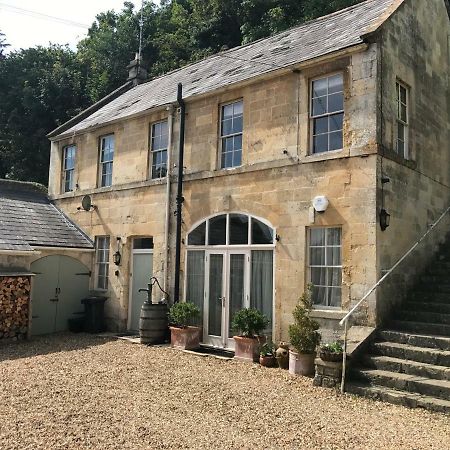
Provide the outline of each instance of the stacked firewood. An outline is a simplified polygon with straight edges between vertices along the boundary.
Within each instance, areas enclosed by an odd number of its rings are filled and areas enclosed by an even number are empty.
[[[5,276],[0,278],[0,338],[24,339],[26,336],[28,328],[30,293],[30,278],[21,276]]]

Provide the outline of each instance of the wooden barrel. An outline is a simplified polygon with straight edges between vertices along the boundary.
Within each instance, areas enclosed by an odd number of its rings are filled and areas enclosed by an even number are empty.
[[[166,341],[168,334],[168,316],[167,318],[168,309],[166,304],[152,304],[144,303],[141,309],[139,325],[139,329],[140,339],[142,344],[159,344]]]

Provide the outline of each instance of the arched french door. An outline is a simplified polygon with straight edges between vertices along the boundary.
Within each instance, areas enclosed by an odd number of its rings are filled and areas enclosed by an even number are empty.
[[[266,331],[268,335],[272,334],[274,288],[274,261],[275,231],[271,225],[265,221],[247,214],[236,213],[214,215],[194,226],[187,236],[186,279],[185,299],[198,305],[202,313],[203,339],[204,344],[223,348],[234,349],[233,331],[230,326],[233,316],[239,309],[251,307],[258,309],[270,319],[270,325]]]

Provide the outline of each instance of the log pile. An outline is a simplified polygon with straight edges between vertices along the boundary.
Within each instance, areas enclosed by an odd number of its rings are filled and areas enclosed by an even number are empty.
[[[31,288],[30,277],[22,276],[4,276],[0,278],[0,339],[9,338],[15,340],[20,340],[26,338],[28,327],[29,315],[30,293]]]

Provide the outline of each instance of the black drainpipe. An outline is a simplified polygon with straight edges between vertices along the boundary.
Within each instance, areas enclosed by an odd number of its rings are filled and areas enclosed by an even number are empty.
[[[176,227],[176,244],[175,269],[174,303],[178,303],[180,294],[180,275],[181,253],[181,240],[182,218],[182,205],[184,200],[183,195],[183,177],[184,155],[185,125],[185,103],[183,99],[183,87],[180,82],[178,85],[177,101],[180,108],[180,121],[179,144],[178,178],[177,193],[176,202],[177,206],[176,215],[177,220]]]

